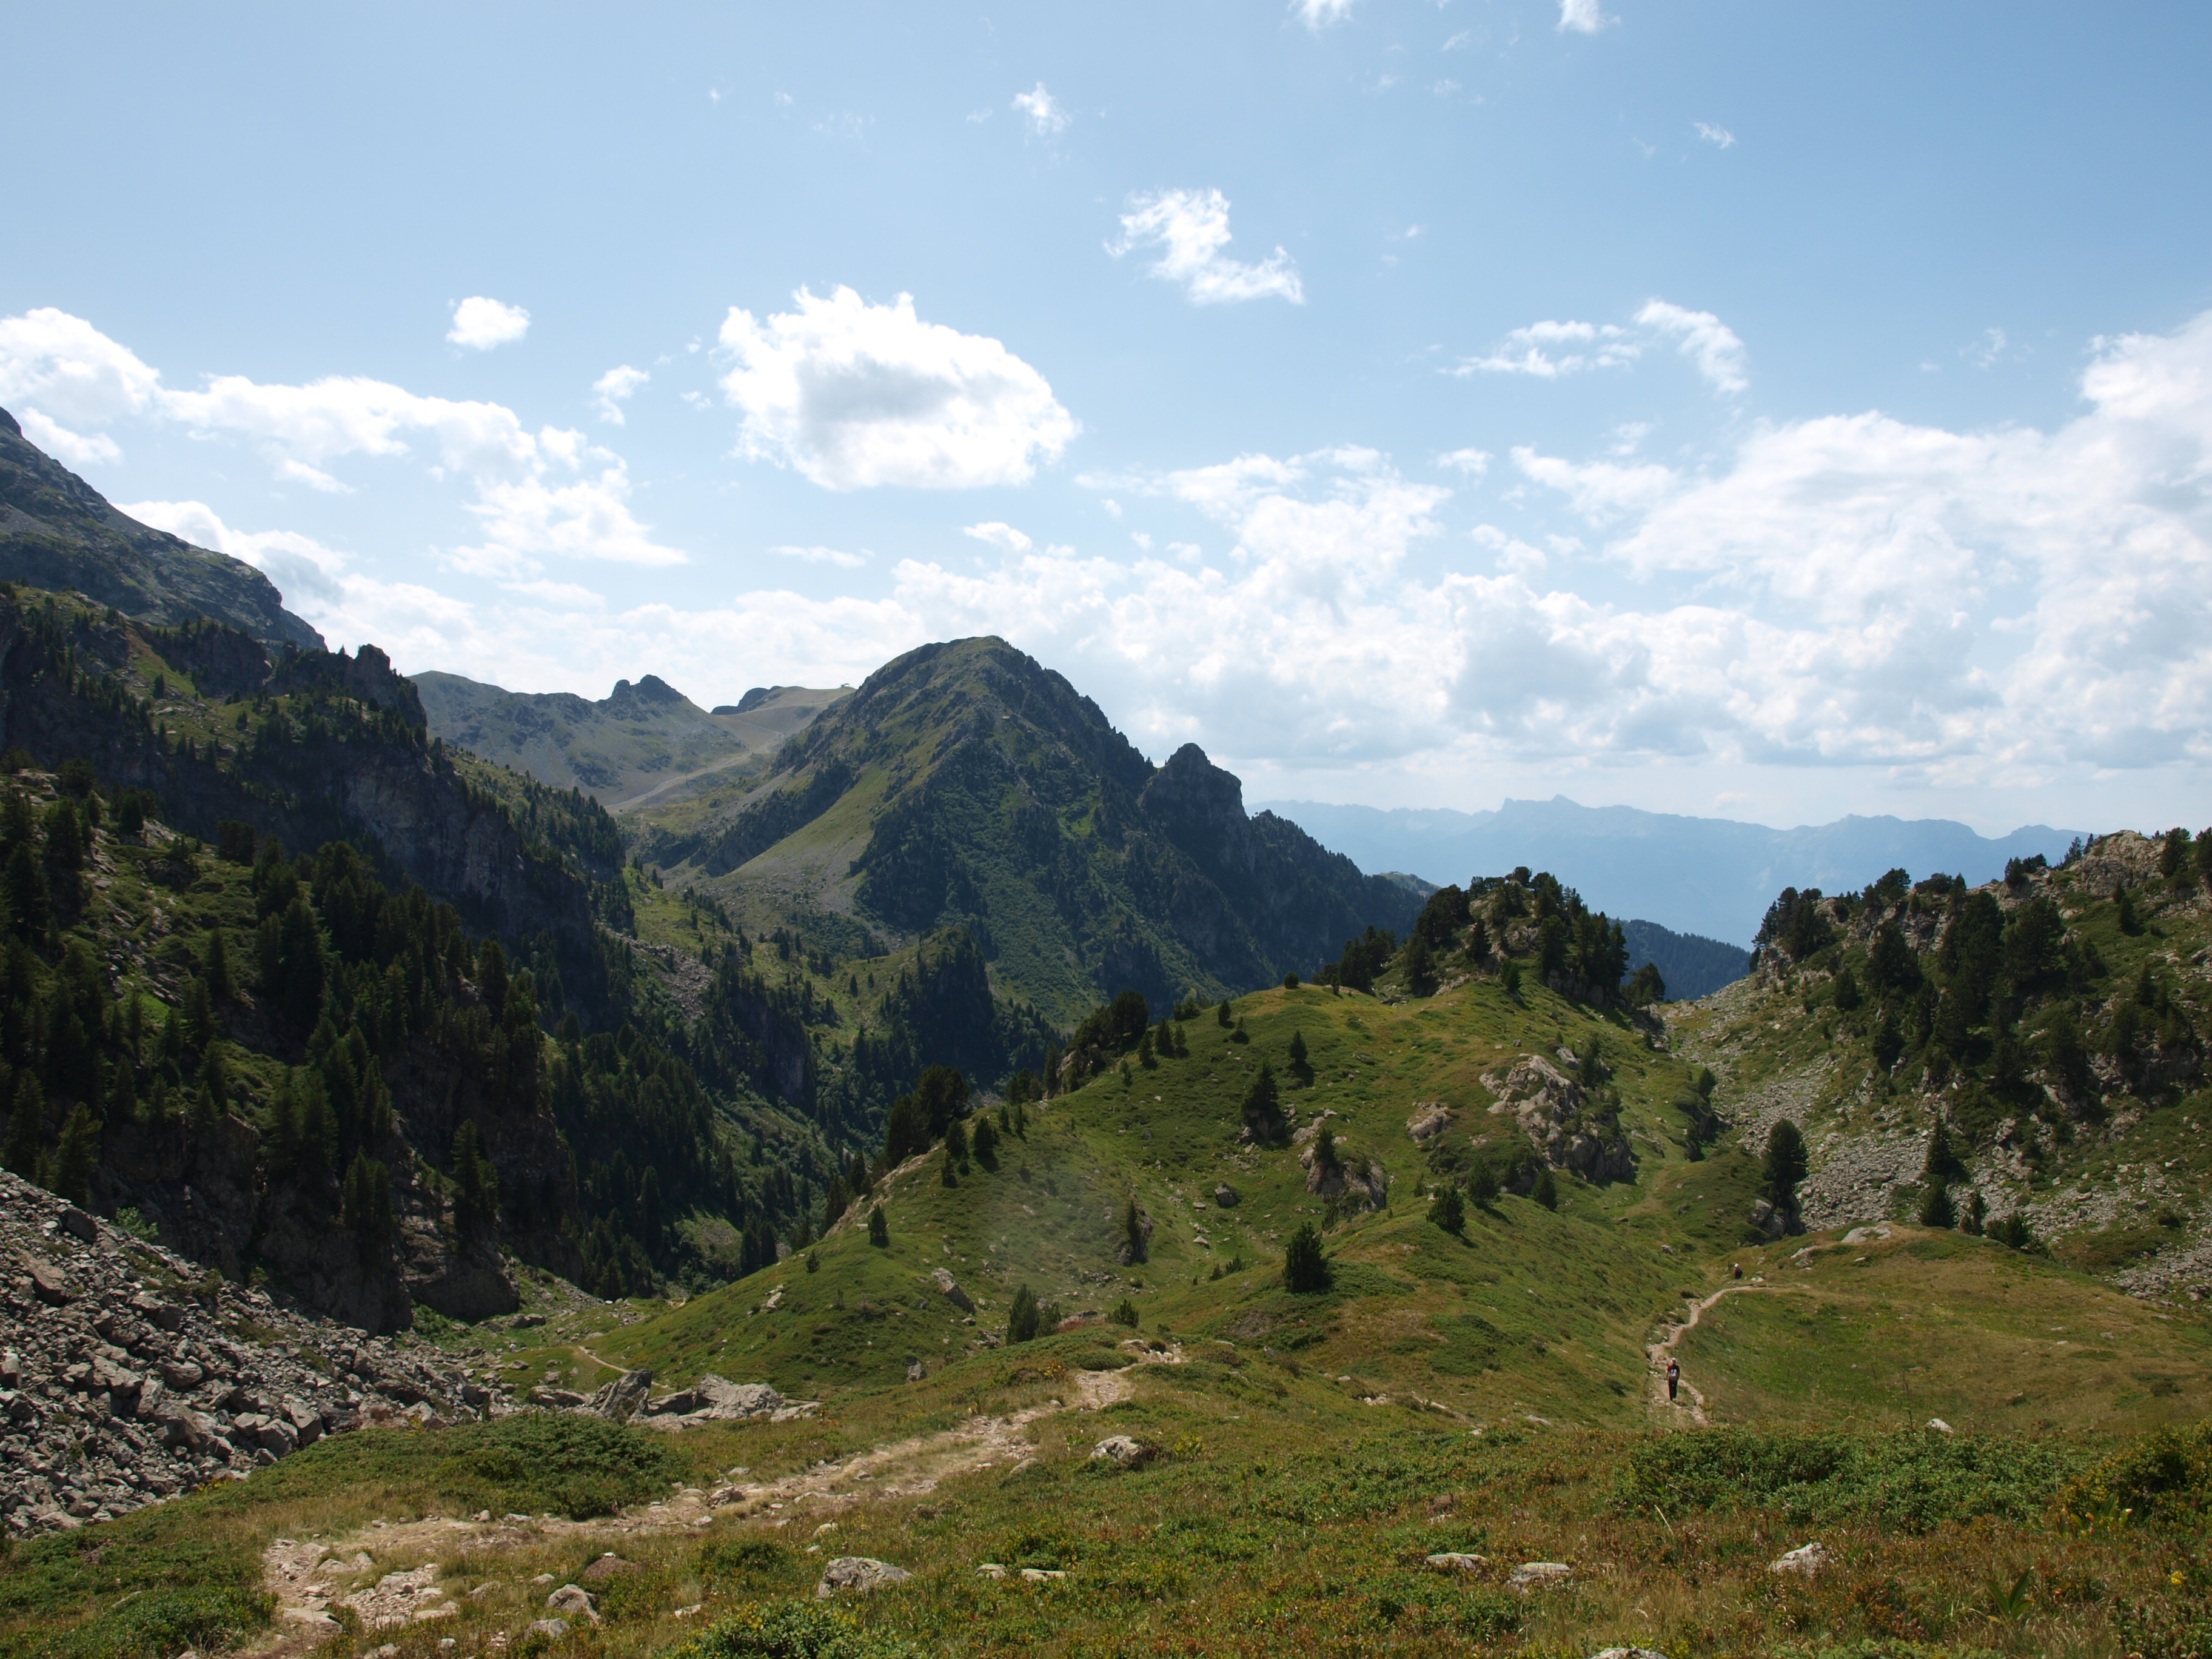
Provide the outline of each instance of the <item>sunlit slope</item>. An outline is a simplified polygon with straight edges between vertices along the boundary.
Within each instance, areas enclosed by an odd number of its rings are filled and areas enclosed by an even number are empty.
[[[2019,1391],[2012,1362],[1965,1364],[1958,1354],[2033,1319],[2106,1330],[2124,1312],[2140,1353],[2064,1409],[2032,1408],[2019,1423],[2160,1420],[2173,1405],[2155,1378],[2201,1376],[2202,1322],[2162,1322],[2065,1269],[1973,1240],[1840,1248],[1833,1233],[1764,1248],[1744,1242],[1759,1170],[1740,1152],[1687,1160],[1677,1100],[1691,1074],[1629,1024],[1535,992],[1522,1005],[1486,981],[1400,1005],[1305,988],[1243,1000],[1243,1043],[1207,1012],[1182,1024],[1190,1054],[1105,1073],[1067,1097],[1030,1109],[1026,1133],[1001,1140],[995,1172],[974,1164],[946,1187],[941,1149],[915,1158],[878,1185],[890,1243],[871,1246],[861,1206],[806,1254],[609,1337],[599,1351],[677,1384],[708,1370],[832,1403],[903,1388],[916,1361],[933,1383],[1004,1364],[990,1347],[1021,1285],[1070,1316],[1132,1305],[1145,1340],[1217,1340],[1361,1398],[1423,1403],[1482,1419],[1531,1413],[1564,1421],[1634,1423],[1650,1414],[1647,1346],[1740,1266],[1773,1296],[1725,1297],[1680,1348],[1716,1419],[1921,1421]],[[1440,1102],[1454,1113],[1444,1144],[1516,1134],[1510,1118],[1492,1113],[1481,1076],[1530,1048],[1577,1045],[1595,1035],[1604,1046],[1639,1164],[1637,1180],[1598,1188],[1560,1174],[1558,1212],[1514,1194],[1469,1210],[1463,1239],[1428,1221],[1429,1158],[1406,1130],[1413,1103]],[[1328,1110],[1346,1164],[1381,1165],[1389,1194],[1381,1210],[1337,1212],[1309,1190],[1298,1147],[1245,1145],[1241,1105],[1263,1060],[1284,1085],[1293,1125]],[[1279,1282],[1283,1243],[1303,1220],[1325,1225],[1334,1281],[1327,1292],[1293,1296]],[[1050,1346],[1064,1363],[1105,1364],[1129,1330],[1108,1320]],[[1143,1262],[1120,1261],[1130,1199],[1150,1229]],[[1313,1080],[1301,1083],[1286,1058],[1293,1032],[1304,1039]],[[941,1269],[975,1304],[972,1316],[938,1286]],[[1896,1333],[1859,1326],[1841,1343],[1842,1322],[1887,1318]],[[1948,1393],[1923,1378],[1955,1371]],[[1812,1246],[1811,1270],[1790,1262]]]

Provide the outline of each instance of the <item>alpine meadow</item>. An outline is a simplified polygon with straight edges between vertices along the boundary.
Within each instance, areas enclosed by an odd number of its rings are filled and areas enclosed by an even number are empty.
[[[854,1659],[1389,1655],[1545,1659],[2212,1659],[2212,220],[2202,213],[2212,22],[2192,9],[1671,13],[1634,0],[1298,0],[981,15],[931,5],[299,13],[254,3],[219,13],[24,14],[14,37],[18,240],[0,277],[0,1659]]]

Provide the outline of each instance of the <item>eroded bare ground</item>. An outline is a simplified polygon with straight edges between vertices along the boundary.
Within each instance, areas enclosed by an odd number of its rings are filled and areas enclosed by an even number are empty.
[[[337,1629],[337,1609],[349,1609],[372,1636],[455,1617],[462,1603],[439,1583],[439,1563],[465,1555],[479,1567],[505,1553],[552,1545],[619,1553],[625,1538],[702,1530],[720,1518],[756,1519],[774,1528],[803,1519],[818,1526],[855,1505],[927,1494],[946,1479],[999,1466],[1018,1468],[1035,1454],[1034,1424],[1070,1411],[1095,1412],[1128,1396],[1131,1373],[1147,1364],[1183,1363],[1180,1345],[1158,1352],[1133,1340],[1122,1345],[1134,1358],[1121,1370],[1072,1373],[1073,1401],[1058,1398],[1002,1417],[978,1413],[945,1431],[888,1443],[775,1480],[684,1489],[666,1499],[584,1522],[515,1515],[374,1522],[331,1540],[276,1540],[264,1553],[264,1584],[278,1604],[276,1633],[262,1650],[270,1659],[307,1651]],[[473,1593],[479,1595],[508,1587],[489,1581]]]

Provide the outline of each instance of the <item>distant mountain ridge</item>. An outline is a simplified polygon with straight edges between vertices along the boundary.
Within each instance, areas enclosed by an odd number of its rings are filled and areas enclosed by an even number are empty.
[[[609,697],[594,702],[570,693],[520,694],[454,674],[432,671],[414,674],[433,735],[557,788],[579,787],[615,809],[667,790],[703,772],[715,771],[764,757],[828,707],[850,695],[849,689],[755,688],[738,704],[704,710],[655,675],[617,682]]]
[[[1677,933],[1749,944],[1775,894],[1786,886],[1856,890],[1897,866],[1918,878],[1938,872],[1963,876],[1972,884],[1996,878],[2013,857],[2060,858],[2075,832],[2033,824],[1992,840],[1955,821],[1852,816],[1823,825],[1778,830],[1754,823],[1650,812],[1624,806],[1590,808],[1557,795],[1549,801],[1508,800],[1497,811],[1468,813],[1446,809],[1395,809],[1285,801],[1266,805],[1368,868],[1393,868],[1447,884],[1516,867],[1547,868],[1573,884],[1593,907],[1616,915],[1641,917]]]
[[[135,620],[172,628],[197,617],[222,622],[251,635],[266,647],[322,650],[325,643],[319,631],[283,607],[283,596],[264,574],[234,557],[197,547],[123,514],[88,483],[25,439],[14,416],[0,409],[0,579],[59,592],[77,592]]]
[[[888,664],[787,747],[760,786],[702,811],[695,802],[642,810],[636,850],[679,884],[699,883],[752,922],[839,927],[855,939],[871,927],[911,937],[943,927],[964,926],[985,949],[995,980],[1067,1022],[1123,988],[1139,988],[1158,1008],[1193,992],[1212,998],[1310,973],[1370,923],[1404,932],[1421,907],[1413,889],[1363,872],[1279,817],[1246,814],[1239,781],[1189,744],[1157,769],[1065,679],[1000,640],[984,637],[923,647]]]

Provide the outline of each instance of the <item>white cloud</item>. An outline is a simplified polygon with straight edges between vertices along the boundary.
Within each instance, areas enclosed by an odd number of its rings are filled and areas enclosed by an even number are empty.
[[[866,552],[855,553],[819,545],[796,545],[787,544],[769,547],[769,551],[781,556],[794,558],[806,562],[831,564],[842,568],[857,568],[866,564],[871,556]]]
[[[596,380],[592,386],[594,404],[603,422],[620,426],[625,424],[625,416],[621,405],[651,379],[649,372],[623,365],[611,368]]]
[[[1749,386],[1745,349],[1740,338],[1711,313],[1692,311],[1656,298],[1647,302],[1635,319],[1639,325],[1674,339],[1681,354],[1692,360],[1700,375],[1717,391],[1732,394],[1743,392]]]
[[[489,297],[479,295],[463,299],[453,307],[453,325],[445,337],[449,343],[469,349],[483,350],[522,339],[530,325],[530,313],[521,307],[507,306]]]
[[[1263,298],[1281,298],[1293,304],[1303,303],[1303,289],[1293,261],[1279,246],[1269,258],[1254,264],[1225,258],[1222,252],[1231,240],[1228,200],[1219,190],[1166,190],[1132,198],[1129,210],[1121,216],[1122,239],[1108,249],[1117,258],[1138,247],[1157,246],[1163,250],[1147,274],[1182,285],[1192,304],[1232,302]]]
[[[547,426],[532,433],[504,405],[419,396],[392,384],[360,377],[329,377],[304,385],[263,384],[236,375],[214,376],[198,391],[173,391],[131,353],[83,321],[58,313],[33,313],[0,322],[0,389],[60,393],[57,400],[95,419],[131,415],[181,424],[204,437],[242,437],[259,450],[278,478],[339,494],[351,488],[327,468],[348,456],[401,460],[413,455],[410,439],[426,435],[434,448],[434,476],[453,474],[469,482],[477,497],[469,506],[488,540],[457,556],[521,577],[536,575],[540,554],[647,564],[681,562],[682,552],[656,544],[628,509],[628,476],[621,459],[589,445],[580,433]]]
[[[59,425],[39,409],[26,405],[18,422],[25,435],[38,447],[75,469],[101,464],[113,464],[121,460],[121,451],[112,439],[103,434],[82,434]]]
[[[1073,118],[1049,93],[1041,80],[1030,91],[1018,94],[1011,100],[1011,106],[1022,114],[1032,135],[1046,138],[1056,137],[1070,125]]]
[[[1471,44],[1474,35],[1473,29],[1464,29],[1448,38],[1443,43],[1441,50],[1447,52],[1463,49]]]
[[[1489,453],[1477,448],[1464,448],[1439,454],[1437,464],[1461,471],[1472,480],[1479,480],[1486,475],[1492,457]]]
[[[1533,481],[1567,495],[1577,514],[1601,523],[1629,512],[1649,510],[1671,493],[1680,480],[1673,470],[1655,464],[1632,465],[1601,461],[1577,465],[1560,459],[1541,456],[1529,447],[1516,447],[1511,453],[1516,468]]]
[[[1693,311],[1654,298],[1637,313],[1634,328],[1574,320],[1545,320],[1512,330],[1486,353],[1463,360],[1444,372],[1462,377],[1478,374],[1512,374],[1553,380],[1582,372],[1631,367],[1655,343],[1671,340],[1715,390],[1735,395],[1748,388],[1747,355],[1741,339],[1712,313]]]
[[[1644,348],[1629,330],[1613,325],[1595,325],[1584,322],[1546,320],[1513,330],[1486,356],[1464,360],[1449,372],[1462,376],[1477,373],[1518,374],[1549,380],[1587,370],[1624,367],[1635,362]]]
[[[1357,0],[1291,0],[1291,10],[1309,29],[1317,33],[1325,28],[1345,21],[1350,16]]]
[[[2003,329],[1991,326],[1978,340],[1962,349],[1960,356],[1975,367],[1987,368],[2014,355]]]
[[[1003,522],[989,521],[965,526],[963,534],[1012,553],[1026,552],[1033,546],[1032,539],[1024,532]]]
[[[1700,139],[1723,149],[1733,147],[1736,142],[1735,136],[1728,129],[1702,121],[1696,121],[1692,124]]]
[[[1039,461],[1056,460],[1079,428],[1040,374],[997,340],[920,321],[908,295],[887,306],[871,305],[842,286],[825,298],[801,289],[795,311],[760,319],[733,307],[722,326],[720,343],[733,362],[720,383],[731,404],[743,411],[741,453],[793,467],[817,484],[836,490],[895,484],[919,488],[970,488],[1027,483]]]
[[[1560,15],[1557,27],[1559,32],[1595,33],[1617,22],[1618,19],[1603,13],[1599,0],[1560,0]]]

